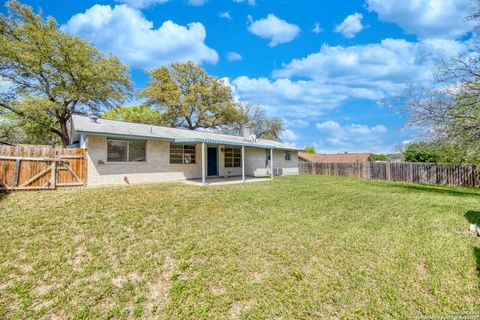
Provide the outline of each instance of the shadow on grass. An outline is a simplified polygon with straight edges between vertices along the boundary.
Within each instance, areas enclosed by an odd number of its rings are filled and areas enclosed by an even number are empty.
[[[480,211],[475,211],[471,210],[466,212],[465,217],[468,221],[469,223],[474,224],[478,226],[480,226]],[[476,267],[477,275],[480,279],[480,246],[479,248],[478,246],[473,248],[473,252],[476,263]]]
[[[0,202],[6,199],[8,195],[8,193],[6,192],[0,191]]]
[[[465,217],[469,223],[474,224],[478,226],[480,225],[480,211],[476,211],[470,210],[465,213]]]
[[[477,189],[461,187],[442,186],[436,185],[411,184],[410,184],[399,184],[395,187],[411,191],[428,192],[456,196],[480,196],[480,190],[476,193]]]
[[[476,247],[472,250],[474,251],[474,255],[476,260],[476,267],[477,275],[479,278],[480,281],[480,247]]]

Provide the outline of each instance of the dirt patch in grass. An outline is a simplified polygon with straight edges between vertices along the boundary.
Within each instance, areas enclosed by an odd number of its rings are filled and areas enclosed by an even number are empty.
[[[160,312],[165,306],[168,302],[169,296],[169,291],[172,285],[172,277],[175,271],[176,266],[176,262],[172,257],[167,256],[164,261],[161,274],[154,281],[148,285],[148,293],[146,297],[148,301],[147,305],[147,309],[151,311]]]

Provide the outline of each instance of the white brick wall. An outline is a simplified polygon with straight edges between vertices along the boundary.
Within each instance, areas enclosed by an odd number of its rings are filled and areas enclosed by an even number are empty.
[[[242,168],[225,168],[225,163],[224,159],[225,153],[223,152],[219,152],[218,160],[219,162],[219,176],[223,177],[227,176],[241,176],[242,174]],[[220,145],[218,150],[221,150],[226,147],[224,145]]]
[[[264,176],[269,174],[270,170],[270,162],[266,163],[266,150],[258,148],[252,148],[248,147],[246,150],[246,174],[252,176]],[[274,150],[273,155],[274,165],[274,169],[281,169],[283,175],[298,174],[298,153],[291,150],[291,160],[285,160],[285,151],[279,150]]]
[[[189,179],[201,177],[201,145],[196,145],[196,164],[169,164],[169,150],[170,146],[169,142],[161,141],[147,141],[146,162],[112,163],[107,162],[107,141],[106,137],[96,136],[89,136],[87,140],[88,166],[88,186],[101,185],[124,184],[124,177],[127,177],[130,183],[135,183]],[[103,164],[97,163],[101,160]]]
[[[201,178],[201,144],[196,145],[196,164],[169,164],[169,153],[170,143],[165,141],[147,141],[146,162],[112,163],[107,162],[107,138],[100,136],[89,136],[86,142],[88,158],[88,178],[87,182],[88,186],[105,185],[125,184],[124,177],[131,183],[183,180],[188,179]],[[245,147],[246,176],[261,176],[267,174],[265,163],[265,149]],[[274,152],[274,168],[282,168],[283,174],[298,174],[298,163],[297,152],[291,152],[291,161],[285,161],[285,151],[278,150]],[[219,176],[240,176],[242,172],[241,168],[224,168],[224,152],[220,152],[221,146],[218,147],[218,170]]]
[[[299,173],[298,168],[298,152],[290,151],[290,160],[285,160],[285,155],[286,151],[280,150],[274,150],[274,156],[273,154],[274,164],[274,168],[278,168],[282,171],[281,175],[294,175]]]

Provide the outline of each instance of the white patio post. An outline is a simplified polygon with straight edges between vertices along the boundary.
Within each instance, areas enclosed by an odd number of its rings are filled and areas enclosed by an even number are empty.
[[[206,164],[205,157],[205,142],[202,142],[202,159],[201,163],[202,179],[202,184],[205,185],[206,185],[205,170],[205,162]]]
[[[81,134],[80,137],[80,148],[84,148],[85,150],[86,146],[86,136],[83,134]]]
[[[274,172],[273,173],[274,168],[273,163],[273,149],[270,149],[270,162],[271,176],[271,180],[273,180]]]
[[[246,181],[245,176],[245,146],[242,146],[241,151],[242,167],[242,181],[244,182]]]

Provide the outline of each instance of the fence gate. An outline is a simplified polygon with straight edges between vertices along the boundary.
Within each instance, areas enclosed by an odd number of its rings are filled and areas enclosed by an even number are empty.
[[[15,190],[31,190],[54,189],[58,187],[67,187],[84,186],[86,182],[86,170],[87,170],[85,149],[77,149],[56,148],[48,146],[30,145],[19,145],[14,147],[8,146],[0,146],[0,190],[4,191]]]

